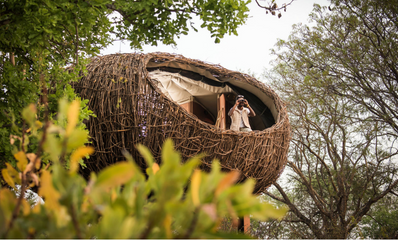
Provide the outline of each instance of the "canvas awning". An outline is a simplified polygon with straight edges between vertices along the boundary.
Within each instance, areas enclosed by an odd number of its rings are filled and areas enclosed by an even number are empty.
[[[213,116],[217,116],[217,98],[218,94],[234,92],[227,84],[222,87],[212,86],[199,81],[196,81],[189,78],[183,76],[178,73],[167,72],[159,70],[154,70],[156,71],[149,72],[149,77],[157,82],[157,87],[168,97],[176,102],[180,105],[192,101],[192,99],[200,104],[206,108]]]
[[[260,129],[264,129],[272,126],[279,118],[277,109],[274,102],[270,97],[255,86],[238,80],[237,79],[215,76],[204,69],[195,66],[172,61],[174,62],[149,62],[147,68],[152,70],[148,73],[150,78],[156,81],[162,92],[171,99],[181,105],[193,99],[199,103],[207,109],[212,116],[217,116],[217,95],[223,93],[232,93],[244,95],[258,116],[250,120]],[[177,69],[181,69],[190,72],[196,73],[200,77],[195,79],[190,78],[178,73]],[[172,69],[174,72],[158,70],[163,68]]]

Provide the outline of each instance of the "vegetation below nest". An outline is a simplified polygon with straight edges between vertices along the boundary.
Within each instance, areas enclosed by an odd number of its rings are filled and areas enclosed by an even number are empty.
[[[249,237],[238,233],[218,231],[223,218],[230,218],[236,229],[238,217],[249,215],[253,218],[264,221],[271,217],[280,219],[287,212],[285,207],[277,209],[270,204],[262,201],[252,193],[255,184],[254,180],[248,180],[242,184],[234,184],[239,178],[239,172],[222,173],[218,161],[214,159],[210,173],[202,172],[197,168],[203,155],[196,156],[182,164],[179,153],[173,150],[173,141],[167,140],[163,145],[161,166],[154,162],[151,152],[142,145],[137,146],[148,166],[145,176],[128,153],[124,153],[127,161],[117,163],[105,169],[98,174],[92,173],[88,183],[77,173],[80,159],[94,152],[92,147],[82,145],[87,141],[87,135],[82,134],[81,130],[76,128],[80,104],[77,100],[68,105],[64,99],[60,104],[58,119],[66,119],[66,127],[48,121],[43,124],[36,119],[34,105],[24,109],[24,119],[28,124],[29,131],[22,132],[22,136],[13,136],[13,144],[17,150],[14,156],[16,160],[16,168],[7,163],[7,168],[2,170],[2,174],[9,187],[13,187],[15,192],[19,192],[19,197],[5,186],[0,191],[0,222],[5,223],[0,226],[0,237],[5,238],[221,238],[245,238]],[[44,199],[44,203],[37,203],[32,208],[24,197],[26,189],[37,186],[39,196]],[[38,153],[25,152],[30,142],[21,140],[36,138],[39,143]],[[48,155],[52,164],[42,164],[41,159]],[[62,160],[70,153],[69,165]],[[21,187],[18,191],[16,184]]]

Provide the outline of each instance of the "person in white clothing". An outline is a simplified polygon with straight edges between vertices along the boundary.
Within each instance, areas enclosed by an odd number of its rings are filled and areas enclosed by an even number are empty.
[[[243,95],[238,95],[236,99],[236,103],[235,104],[230,110],[228,114],[231,118],[231,124],[230,129],[232,130],[246,132],[251,132],[252,130],[249,122],[248,117],[253,117],[256,115],[254,111],[250,106],[248,102],[244,97]]]

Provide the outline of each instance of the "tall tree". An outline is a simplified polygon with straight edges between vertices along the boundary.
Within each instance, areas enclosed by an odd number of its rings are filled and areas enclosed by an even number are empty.
[[[318,6],[311,15],[312,20],[316,23],[316,27],[296,27],[288,44],[280,43],[290,51],[279,55],[280,59],[288,64],[297,63],[294,67],[305,73],[309,81],[327,86],[330,91],[342,97],[349,99],[354,103],[366,109],[373,117],[373,121],[391,125],[392,137],[397,137],[398,131],[398,114],[396,110],[398,106],[398,57],[395,53],[398,46],[398,6],[394,0],[373,1],[369,0],[362,1],[352,0],[333,0],[329,11]]]
[[[312,235],[307,234],[300,237],[327,238],[349,238],[362,219],[369,212],[373,205],[392,191],[398,184],[397,174],[398,170],[394,161],[397,151],[394,142],[397,136],[396,122],[397,80],[394,73],[398,63],[392,51],[397,44],[397,29],[396,6],[391,6],[392,1],[377,2],[365,1],[333,1],[329,9],[316,6],[310,17],[316,25],[311,28],[307,26],[296,25],[288,41],[278,42],[277,64],[271,77],[274,86],[288,101],[293,132],[289,163],[289,186],[282,186],[276,183],[277,194],[267,192],[268,196],[289,206],[291,212],[290,217],[283,220],[299,227],[306,226]]]
[[[158,41],[172,45],[181,34],[187,34],[190,25],[195,30],[194,22],[190,22],[193,16],[198,16],[203,22],[201,26],[208,29],[217,42],[226,34],[237,34],[236,29],[244,23],[248,16],[248,1],[242,0],[223,1],[215,0],[176,1],[172,0],[162,1],[154,0],[138,1],[116,0],[58,0],[54,1],[46,0],[1,0],[0,5],[0,87],[0,165],[5,161],[14,162],[10,140],[10,136],[18,133],[12,122],[22,127],[23,123],[19,113],[30,103],[41,103],[37,106],[44,111],[47,101],[51,112],[57,112],[57,99],[64,95],[68,96],[71,100],[76,97],[73,90],[67,83],[78,80],[78,73],[84,69],[85,59],[98,53],[100,49],[108,45],[115,37],[130,40],[132,47],[139,48],[144,44],[156,45]],[[86,109],[81,118],[87,117],[90,113]],[[63,70],[68,66],[73,66],[68,72]],[[44,116],[39,112],[39,118]]]
[[[282,186],[277,183],[273,184],[278,191],[277,195],[268,191],[267,195],[289,206],[291,213],[285,220],[301,227],[304,225],[311,230],[312,235],[307,235],[301,237],[326,238],[347,238],[360,221],[364,215],[368,213],[372,205],[381,199],[394,189],[398,183],[396,175],[398,170],[391,160],[397,153],[397,149],[391,149],[388,144],[388,134],[385,133],[386,127],[373,122],[369,117],[357,117],[366,114],[361,109],[338,96],[327,93],[327,89],[314,86],[308,86],[304,77],[280,68],[278,83],[275,87],[284,94],[289,103],[290,115],[293,132],[292,143],[288,165],[289,170],[288,185]]]

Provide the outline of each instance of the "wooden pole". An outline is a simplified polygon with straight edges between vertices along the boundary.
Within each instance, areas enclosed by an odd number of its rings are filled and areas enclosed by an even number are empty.
[[[238,232],[239,232],[243,233],[248,234],[250,230],[250,216],[243,216],[245,217],[240,217],[239,219],[238,228]]]
[[[192,114],[194,113],[193,106],[194,98],[192,95],[190,98],[190,101],[187,103],[179,105],[186,110],[187,110],[188,113]]]
[[[226,99],[224,94],[220,94],[217,99],[217,110],[218,114],[217,114],[219,119],[217,119],[218,126],[217,127],[221,129],[226,129]]]
[[[13,66],[15,66],[15,57],[13,52],[11,53],[10,54],[10,60]]]

